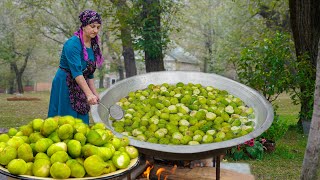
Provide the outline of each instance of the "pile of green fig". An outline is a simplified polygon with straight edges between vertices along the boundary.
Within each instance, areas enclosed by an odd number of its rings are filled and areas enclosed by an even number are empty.
[[[44,119],[35,119],[25,125],[15,128],[10,128],[7,133],[0,135],[0,164],[9,171],[12,175],[25,175],[41,177],[51,177],[55,179],[80,178],[87,177],[95,177],[107,174],[118,170],[127,168],[132,160],[138,157],[138,150],[134,147],[129,145],[129,140],[127,137],[117,138],[110,130],[106,129],[105,124],[101,123],[97,123],[89,126],[78,119],[71,116],[63,116]]]
[[[220,90],[211,86],[204,87],[200,84],[195,84],[191,83],[185,84],[180,82],[175,84],[164,83],[159,85],[149,84],[147,88],[131,92],[127,96],[120,99],[117,104],[125,110],[124,118],[120,120],[114,120],[111,116],[112,126],[115,131],[124,135],[129,136],[141,141],[160,144],[187,145],[194,145],[206,143],[211,143],[224,141],[243,136],[253,131],[255,126],[255,117],[253,108],[248,106],[239,98],[232,95],[225,90]]]

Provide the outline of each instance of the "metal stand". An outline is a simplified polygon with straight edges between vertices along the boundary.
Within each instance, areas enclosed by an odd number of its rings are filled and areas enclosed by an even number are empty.
[[[212,159],[214,159],[214,166],[216,169],[216,180],[220,180],[220,161],[221,163],[220,159],[220,155],[218,155]]]
[[[127,180],[131,180],[131,172],[129,172],[127,176]]]

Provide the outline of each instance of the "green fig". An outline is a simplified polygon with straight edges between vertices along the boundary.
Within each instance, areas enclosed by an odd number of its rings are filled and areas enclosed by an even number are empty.
[[[50,174],[53,178],[60,179],[65,179],[69,178],[71,174],[71,170],[70,169],[65,163],[60,162],[56,162],[54,163],[53,163],[50,169]]]
[[[27,168],[27,169],[25,173],[23,174],[26,175],[33,176],[32,170],[33,168],[33,162],[28,162],[27,164],[26,162]]]
[[[17,175],[21,175],[25,174],[25,171],[26,173],[28,166],[27,168],[27,163],[22,159],[12,159],[14,160],[10,161],[7,167],[8,171],[12,174]]]
[[[17,157],[17,152],[16,148],[10,146],[6,146],[0,153],[0,164],[3,165],[7,165],[9,162]]]
[[[92,144],[97,146],[101,146],[106,143],[108,142],[109,138],[109,134],[107,134],[104,130],[98,129],[96,130],[90,130],[88,133],[86,137],[87,137],[87,141]]]
[[[62,151],[57,151],[57,152],[53,154],[50,158],[51,165],[52,164],[56,163],[54,162],[58,162],[65,163],[69,158],[69,157],[67,153],[68,152]]]
[[[81,143],[79,141],[75,140],[70,140],[69,142],[68,140],[67,146],[67,150],[69,155],[73,158],[75,158],[80,157],[81,153]]]
[[[122,169],[127,168],[130,163],[130,157],[127,153],[123,152],[117,153],[116,151],[112,158],[112,161],[115,166],[120,169]]]
[[[44,136],[39,132],[34,132],[30,134],[29,139],[30,143],[34,143],[38,141],[40,139],[44,138]]]
[[[63,140],[69,139],[73,138],[73,126],[70,124],[64,124],[59,127],[57,132],[60,139]]]
[[[74,136],[74,140],[78,140],[81,144],[82,146],[85,145],[85,144],[87,140],[86,136],[82,133],[76,133]]]
[[[11,137],[16,135],[18,131],[16,128],[11,128],[9,129],[7,134]]]
[[[70,159],[72,160],[68,160],[66,163],[70,169],[71,170],[71,174],[70,177],[79,178],[80,178],[84,177],[86,173],[85,169],[82,164],[77,161],[78,160]]]
[[[13,137],[7,141],[7,145],[16,148],[14,149],[18,149],[20,145],[21,145],[26,142],[19,136],[15,136]]]
[[[96,155],[93,155],[85,159],[84,163],[84,167],[88,175],[92,176],[93,177],[99,176],[103,174],[107,165],[108,165],[107,163],[103,161],[103,160],[100,156]]]
[[[53,144],[53,141],[51,139],[47,138],[43,138],[39,140],[35,143],[35,148],[36,152],[46,152],[49,147]]]
[[[50,158],[46,153],[40,152],[36,154],[34,158],[34,162],[35,161],[38,159],[45,159],[50,160]]]
[[[129,155],[130,159],[132,159],[137,158],[139,154],[137,148],[136,148],[133,146],[126,146],[125,148],[125,152]]]
[[[42,135],[44,135],[46,137],[48,136],[55,131],[58,127],[58,123],[56,119],[52,118],[47,118],[44,122],[42,127],[40,131]]]
[[[32,172],[34,176],[41,177],[48,177],[50,174],[50,169],[51,165],[50,160],[44,159],[36,159],[34,162]]]
[[[26,143],[23,144],[18,148],[17,152],[18,158],[22,159],[26,162],[32,162],[34,158],[33,153],[33,151],[30,145]]]
[[[44,120],[39,118],[35,119],[32,121],[32,126],[34,131],[40,132],[41,129],[44,123]]]
[[[52,140],[54,143],[61,142],[61,140],[59,136],[58,135],[57,130],[55,131],[48,136],[48,138]]]
[[[10,138],[8,134],[1,134],[0,137],[0,142],[7,142]]]
[[[30,136],[31,133],[33,133],[33,129],[31,125],[22,125],[24,126],[20,126],[19,129],[23,134],[25,136]]]
[[[50,158],[55,152],[59,151],[63,151],[67,152],[67,144],[64,142],[59,142],[52,144],[47,150],[47,154]]]
[[[112,157],[113,153],[111,149],[107,147],[99,147],[100,152],[99,155],[104,161],[106,161],[110,159]]]

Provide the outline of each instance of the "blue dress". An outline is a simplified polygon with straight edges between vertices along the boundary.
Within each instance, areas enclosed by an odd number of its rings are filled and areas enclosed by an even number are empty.
[[[52,84],[49,107],[48,113],[48,117],[61,116],[70,115],[76,118],[82,119],[84,123],[89,124],[89,114],[81,114],[77,112],[72,108],[69,97],[69,92],[66,80],[67,73],[59,67],[52,82]],[[77,36],[73,36],[65,42],[60,59],[60,64],[59,66],[70,71],[73,78],[75,78],[80,75],[83,75],[82,72],[87,66],[87,61],[84,61],[83,56],[82,45],[80,44],[80,40]],[[87,48],[88,58],[90,61],[94,61],[94,54],[92,48]],[[91,75],[87,78],[91,79],[94,77]]]

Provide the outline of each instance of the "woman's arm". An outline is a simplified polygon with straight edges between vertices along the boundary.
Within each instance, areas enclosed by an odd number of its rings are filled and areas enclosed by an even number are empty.
[[[88,102],[90,105],[94,105],[97,104],[99,99],[98,98],[95,94],[89,87],[86,81],[83,76],[84,75],[80,75],[75,78],[75,79],[77,83],[78,84],[85,94],[87,98]]]
[[[98,102],[99,100],[99,93],[97,93],[96,88],[94,83],[94,79],[89,79],[87,80],[88,84],[88,85],[93,94],[98,98]]]

